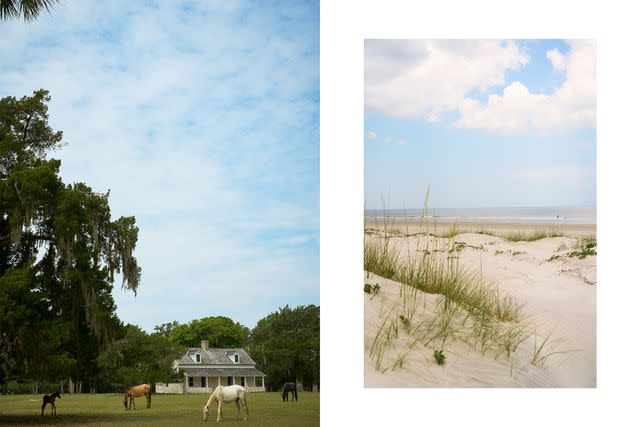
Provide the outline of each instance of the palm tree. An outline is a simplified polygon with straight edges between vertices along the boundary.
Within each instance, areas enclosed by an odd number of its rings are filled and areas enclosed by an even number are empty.
[[[0,0],[0,19],[7,20],[14,18],[23,17],[25,21],[37,20],[38,16],[43,10],[50,13],[50,10],[54,3],[58,3],[60,0]]]

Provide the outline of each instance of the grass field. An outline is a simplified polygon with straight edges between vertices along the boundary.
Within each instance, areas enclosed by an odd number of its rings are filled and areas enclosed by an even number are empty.
[[[145,397],[136,399],[137,410],[125,411],[122,401],[124,394],[66,395],[60,400],[56,400],[57,416],[50,416],[50,405],[46,408],[44,417],[40,415],[42,395],[0,395],[0,425],[65,425],[74,424],[98,426],[107,425],[131,425],[144,426],[165,425],[176,426],[205,424],[202,418],[202,408],[209,396],[202,394],[175,395],[163,394],[153,394],[151,408],[147,410]],[[280,393],[252,393],[247,395],[247,404],[250,416],[248,421],[242,421],[243,411],[239,420],[235,420],[236,408],[234,404],[223,404],[224,422],[229,424],[265,426],[318,426],[320,418],[320,393],[299,392],[299,402],[283,402]],[[216,406],[207,423],[216,423],[217,410]]]

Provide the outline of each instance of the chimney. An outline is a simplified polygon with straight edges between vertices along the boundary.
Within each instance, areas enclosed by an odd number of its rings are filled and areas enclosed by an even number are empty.
[[[209,350],[209,341],[207,340],[203,340],[202,339],[201,344],[202,349]]]

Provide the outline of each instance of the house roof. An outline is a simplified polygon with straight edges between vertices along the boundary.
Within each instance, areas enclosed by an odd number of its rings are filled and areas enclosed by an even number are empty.
[[[188,376],[219,376],[223,377],[228,376],[267,376],[255,367],[240,367],[218,368],[189,367],[184,369],[184,373]]]
[[[196,348],[189,348],[183,356],[177,360],[178,367],[185,369],[188,366],[213,365],[229,365],[233,366],[244,365],[255,365],[256,362],[241,348],[211,348],[207,350],[198,347]],[[201,363],[197,363],[190,357],[195,354],[200,354]],[[236,352],[239,357],[239,362],[234,364],[233,356]]]

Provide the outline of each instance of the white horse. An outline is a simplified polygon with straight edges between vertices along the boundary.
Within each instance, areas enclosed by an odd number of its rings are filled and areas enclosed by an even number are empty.
[[[209,398],[206,404],[203,408],[203,420],[207,421],[209,416],[210,408],[214,401],[218,402],[218,412],[217,421],[222,421],[222,409],[221,407],[222,403],[228,403],[235,402],[237,409],[236,419],[239,419],[240,409],[240,401],[244,407],[245,415],[244,420],[248,420],[249,414],[245,397],[246,391],[244,387],[238,385],[224,386],[218,385]]]

